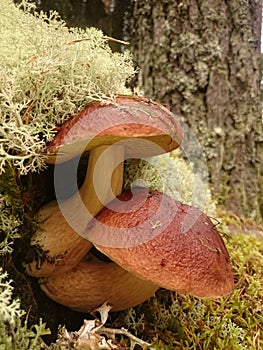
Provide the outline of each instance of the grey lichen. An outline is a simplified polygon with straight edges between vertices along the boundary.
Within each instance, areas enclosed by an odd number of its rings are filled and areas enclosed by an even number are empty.
[[[215,216],[215,203],[212,199],[210,189],[201,177],[196,174],[190,164],[190,162],[184,159],[181,153],[176,150],[170,154],[166,154],[146,159],[130,159],[125,162],[124,183],[124,188],[128,189],[134,186],[142,186],[158,190],[170,196],[175,199],[187,204],[196,206],[211,216]]]
[[[0,220],[0,231],[1,235],[0,244],[0,255],[10,254],[12,252],[14,240],[19,237],[19,227],[21,224],[21,220],[18,215],[13,213],[12,205],[8,201],[8,197],[3,195],[0,192],[0,213],[1,211]]]
[[[16,7],[11,0],[0,0],[0,22],[1,26],[0,37],[1,42],[0,59],[1,72],[0,77],[0,121],[1,125],[0,154],[0,172],[4,171],[8,160],[23,174],[43,168],[45,159],[43,155],[47,141],[51,140],[55,133],[55,126],[62,123],[72,115],[76,113],[92,100],[100,100],[112,98],[115,94],[124,94],[128,92],[125,86],[126,82],[133,77],[134,71],[131,56],[127,51],[123,53],[112,53],[107,43],[108,39],[102,32],[92,28],[84,30],[74,28],[68,29],[64,23],[54,11],[49,16],[43,13],[37,14],[34,5],[25,1],[21,3],[20,8]]]
[[[13,298],[13,289],[12,282],[9,278],[8,274],[0,269],[0,348],[6,350],[18,350],[22,349],[33,350],[47,349],[46,345],[41,337],[50,333],[49,329],[47,329],[45,324],[43,324],[40,318],[39,323],[29,328],[27,321],[22,321],[23,316],[25,316],[25,311],[21,309],[19,300]]]

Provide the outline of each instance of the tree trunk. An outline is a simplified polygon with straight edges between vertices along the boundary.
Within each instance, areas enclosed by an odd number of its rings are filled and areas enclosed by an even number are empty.
[[[195,0],[182,1],[162,0],[136,0],[134,11],[134,45],[135,57],[140,70],[138,78],[140,86],[146,95],[170,106],[172,110],[182,116],[200,142],[207,158],[213,192],[220,204],[240,215],[245,215],[260,220],[263,213],[263,140],[260,95],[260,51],[261,1],[253,0],[249,1]]]
[[[127,11],[131,12],[131,4],[130,0],[39,0],[37,3],[37,8],[46,12],[53,10],[57,11],[69,27],[79,27],[83,28],[90,27],[95,27],[102,30],[104,34],[118,39],[123,39],[123,28],[125,27],[124,18]],[[109,43],[113,51],[121,51],[121,44],[113,41]]]

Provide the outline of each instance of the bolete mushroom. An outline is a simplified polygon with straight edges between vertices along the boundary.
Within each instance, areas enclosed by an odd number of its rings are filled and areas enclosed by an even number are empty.
[[[123,178],[123,149],[117,146],[113,146],[115,150],[108,157],[104,157],[103,167],[100,171],[99,183],[103,189],[102,197],[98,198],[93,183],[94,170],[97,160],[107,148],[107,146],[100,146],[90,151],[88,167],[84,182],[78,193],[63,202],[64,210],[62,213],[57,201],[53,201],[41,208],[38,214],[38,219],[41,225],[31,239],[31,247],[36,253],[25,258],[24,265],[26,272],[30,275],[37,277],[42,277],[60,273],[70,270],[73,267],[84,257],[93,245],[78,234],[85,228],[87,224],[103,207],[103,203],[112,200],[116,194],[121,194]],[[119,164],[110,173],[112,179],[108,179],[106,171],[110,171],[115,163]],[[87,209],[83,208],[81,200],[86,205]],[[65,218],[65,211],[67,216]]]
[[[114,210],[105,207],[87,226],[87,237],[97,249],[128,271],[140,278],[144,279],[154,284],[167,289],[185,293],[189,293],[198,297],[218,297],[230,293],[234,287],[233,276],[228,253],[223,240],[211,220],[198,209],[179,202],[157,191],[149,191],[147,198],[145,200],[145,192],[140,189],[133,189],[133,195],[131,191],[124,192],[113,201],[112,206]]]
[[[133,307],[143,302],[152,296],[159,287],[139,278],[125,270],[113,262],[105,262],[96,258],[89,253],[87,259],[81,262],[75,267],[71,271],[58,275],[40,279],[40,286],[47,296],[53,300],[74,310],[82,312],[90,312],[95,310],[105,302],[111,305],[111,311],[117,311]]]
[[[86,226],[95,215],[122,190],[123,164],[124,157],[146,157],[172,151],[180,145],[183,137],[182,129],[179,122],[169,110],[159,104],[138,96],[120,96],[114,100],[102,103],[96,102],[90,104],[76,116],[63,124],[53,140],[47,147],[47,162],[51,164],[64,162],[85,152],[89,152],[89,163],[86,177],[80,191],[62,203],[52,202],[43,207],[38,214],[42,225],[31,239],[31,246],[37,253],[35,258],[26,259],[24,266],[28,274],[38,277],[49,276],[71,270],[87,253],[92,245],[88,240],[83,238]],[[98,161],[106,154],[103,161]]]

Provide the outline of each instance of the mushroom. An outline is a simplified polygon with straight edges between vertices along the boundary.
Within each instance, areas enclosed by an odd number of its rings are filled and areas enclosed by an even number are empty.
[[[99,184],[103,190],[103,198],[98,198],[93,183],[93,179],[95,166],[98,159],[107,148],[107,146],[100,146],[90,151],[87,173],[85,179],[79,192],[62,203],[65,209],[62,213],[57,201],[53,201],[41,208],[38,214],[38,219],[41,225],[31,239],[31,247],[36,253],[33,257],[25,258],[24,265],[26,272],[30,275],[37,277],[42,277],[60,273],[70,270],[73,267],[84,257],[92,246],[92,243],[84,239],[78,232],[82,232],[85,228],[87,224],[103,207],[103,203],[112,200],[116,194],[121,194],[123,178],[123,149],[117,146],[113,146],[114,150],[108,157],[104,157],[103,167],[99,171],[101,176],[97,179],[100,179]],[[111,181],[107,176],[107,170],[111,169],[112,165],[117,163],[119,165],[110,173]],[[86,210],[80,205],[80,197],[86,207]],[[67,216],[65,218],[65,211]]]
[[[82,312],[92,312],[105,302],[111,305],[111,311],[117,311],[133,307],[143,302],[152,296],[159,287],[139,278],[125,270],[113,262],[105,262],[100,260],[89,254],[87,259],[81,262],[70,271],[59,275],[40,279],[40,286],[47,296],[53,300],[74,310]]]
[[[124,192],[113,201],[112,206],[114,210],[105,207],[88,225],[86,235],[96,248],[129,272],[156,285],[167,289],[190,294],[199,297],[218,297],[230,293],[234,287],[233,276],[228,253],[223,241],[215,226],[209,218],[198,209],[179,202],[157,191],[150,191],[145,200],[145,192],[140,189],[134,189],[133,193],[129,191]]]
[[[86,177],[80,190],[75,195],[61,203],[55,201],[48,204],[40,210],[39,215],[40,227],[33,236],[31,240],[31,249],[35,249],[37,255],[25,260],[24,266],[27,273],[33,276],[42,277],[60,273],[71,270],[87,253],[93,244],[83,237],[87,224],[103,207],[122,191],[123,163],[125,157],[147,157],[172,151],[180,145],[183,137],[182,129],[179,122],[169,110],[159,104],[138,96],[121,96],[113,100],[102,103],[96,102],[90,104],[76,116],[63,124],[53,140],[47,147],[47,163],[53,164],[67,161],[85,152],[89,152],[89,163]]]

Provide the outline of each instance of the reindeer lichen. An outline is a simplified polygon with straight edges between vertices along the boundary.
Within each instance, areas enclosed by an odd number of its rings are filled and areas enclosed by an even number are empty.
[[[134,71],[131,56],[127,51],[123,53],[112,53],[107,43],[108,39],[101,31],[91,28],[84,30],[76,28],[69,29],[54,11],[49,16],[44,13],[37,13],[33,4],[23,1],[18,9],[11,0],[0,0],[0,39],[1,43],[0,58],[0,122],[1,126],[0,139],[0,172],[4,172],[8,160],[23,174],[42,169],[45,163],[44,153],[46,142],[52,139],[56,131],[55,127],[83,108],[90,101],[110,98],[117,94],[124,94],[128,91],[125,86],[126,82],[133,77]]]
[[[13,298],[12,294],[13,288],[11,284],[13,282],[8,279],[8,274],[0,269],[0,349],[7,350],[33,350],[48,349],[41,337],[50,333],[49,329],[46,329],[40,318],[38,326],[37,324],[32,327],[28,327],[27,321],[22,321],[21,317],[25,315],[25,311],[21,309],[19,300]]]
[[[211,193],[208,186],[193,170],[188,162],[184,160],[180,152],[177,150],[170,154],[166,154],[146,159],[130,159],[125,161],[124,176],[124,188],[128,189],[134,186],[145,186],[149,188],[158,190],[184,203],[198,207],[209,215],[214,217],[216,212],[215,202],[212,199]]]

